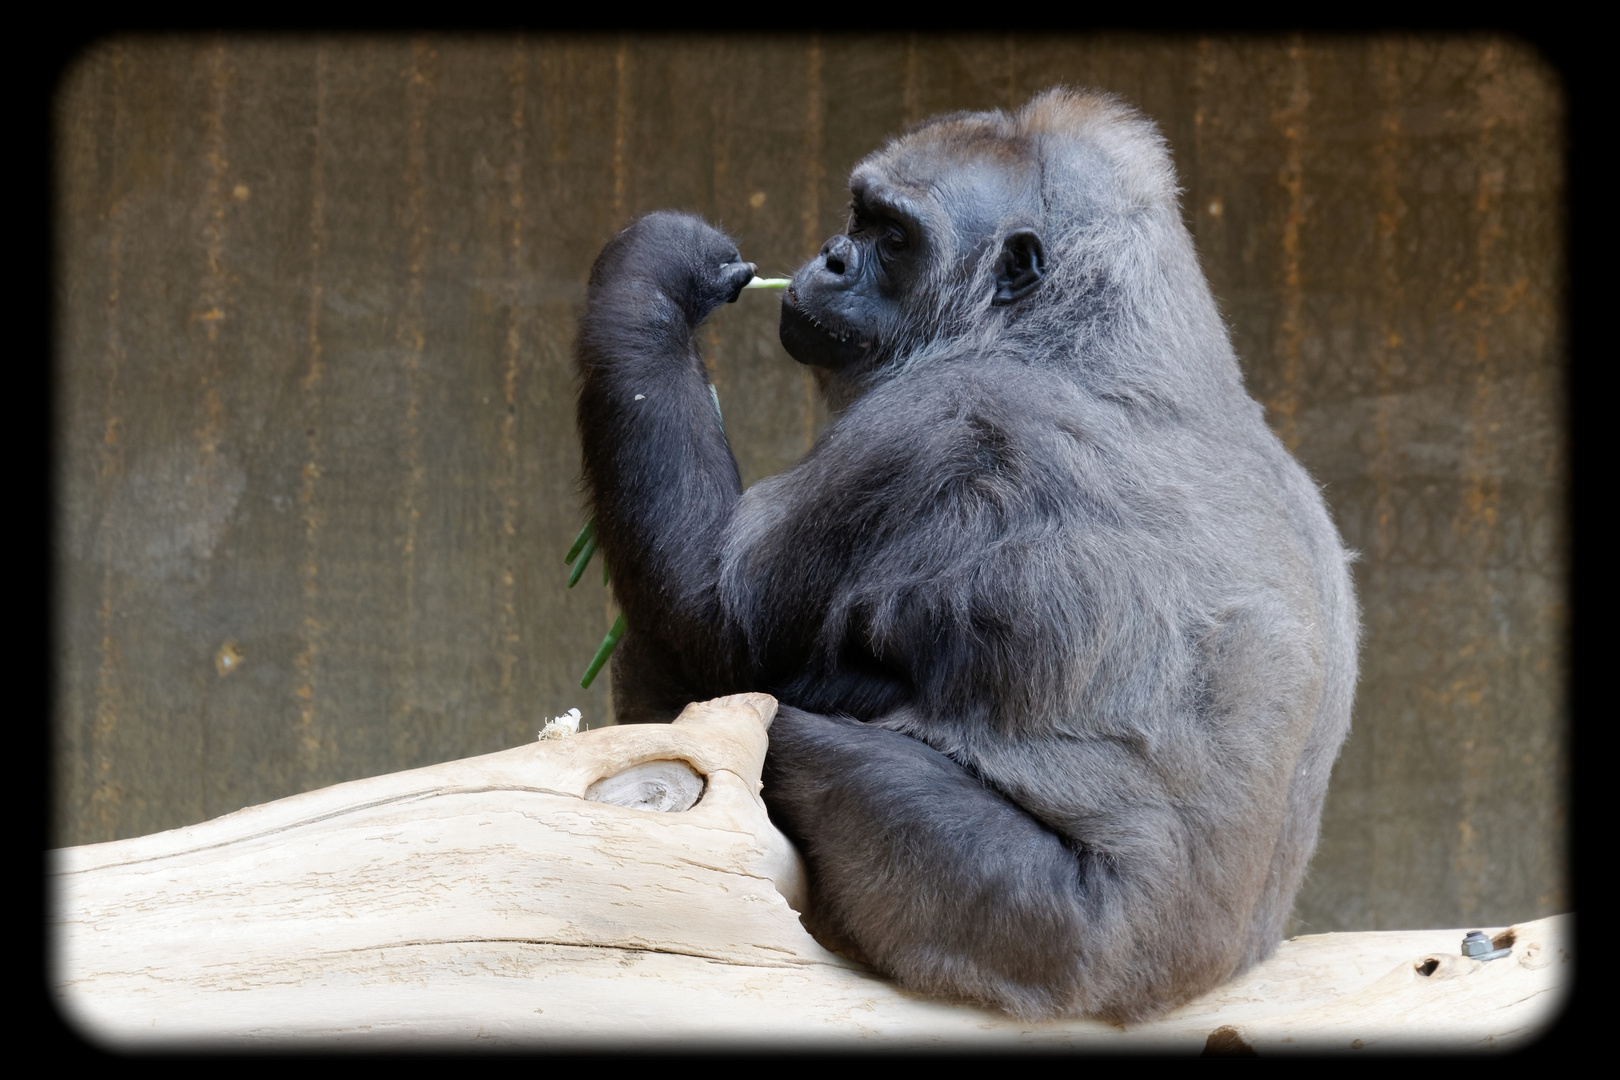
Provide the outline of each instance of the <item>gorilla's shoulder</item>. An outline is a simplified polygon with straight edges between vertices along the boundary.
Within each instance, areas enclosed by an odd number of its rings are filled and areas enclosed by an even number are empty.
[[[1032,420],[1053,419],[1086,409],[1086,394],[1074,381],[1057,376],[1049,369],[1040,368],[1000,354],[961,356],[927,365],[912,366],[873,387],[850,407],[847,414],[868,423],[884,416],[908,418],[918,422],[947,423],[979,411],[1014,410]]]
[[[921,464],[935,459],[948,446],[966,443],[979,447],[991,442],[1049,457],[1076,442],[1099,447],[1139,437],[1129,407],[1092,391],[1080,380],[1012,357],[994,355],[968,356],[924,367],[914,367],[883,382],[853,403],[827,434],[844,449],[857,450],[856,443],[934,451],[912,455]]]

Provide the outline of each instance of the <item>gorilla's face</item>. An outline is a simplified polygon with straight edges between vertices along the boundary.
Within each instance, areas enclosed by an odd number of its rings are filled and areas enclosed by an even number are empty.
[[[959,147],[945,146],[949,124],[918,133],[862,162],[852,174],[848,231],[828,239],[818,255],[799,269],[783,298],[779,334],[785,349],[799,362],[838,371],[869,370],[948,332],[952,321],[967,312],[1020,301],[1038,285],[1044,271],[1044,256],[1036,229],[1039,201],[1034,169],[1004,145],[963,160]],[[984,272],[987,257],[998,243],[1001,249],[988,274]]]

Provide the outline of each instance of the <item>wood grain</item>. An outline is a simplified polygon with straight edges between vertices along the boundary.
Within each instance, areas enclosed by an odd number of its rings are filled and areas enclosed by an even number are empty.
[[[1156,1021],[1127,1030],[1086,1018],[1031,1024],[961,1004],[918,998],[817,945],[796,919],[807,887],[801,860],[764,813],[759,780],[775,699],[753,693],[690,706],[674,724],[609,728],[436,766],[355,781],[257,806],[191,828],[52,852],[54,990],[64,1012],[89,1039],[113,1048],[171,1045],[318,1044],[622,1048],[641,1046],[1030,1046],[1238,1053],[1311,1049],[1502,1048],[1522,1044],[1556,1016],[1572,972],[1568,917],[1512,927],[1513,955],[1485,965],[1457,955],[1462,931],[1369,932],[1295,938],[1246,975]],[[593,785],[651,762],[684,762],[706,779],[700,800],[685,812],[661,813],[586,800]]]

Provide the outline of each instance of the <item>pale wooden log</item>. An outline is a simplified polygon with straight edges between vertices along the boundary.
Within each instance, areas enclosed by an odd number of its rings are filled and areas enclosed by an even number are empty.
[[[1512,945],[1511,955],[1484,963],[1459,954],[1462,931],[1449,931],[1450,940],[1435,942],[1435,947],[1396,965],[1372,981],[1327,1000],[1308,1003],[1297,999],[1289,1010],[1238,1024],[1230,1014],[1217,1042],[1232,1048],[1240,1045],[1260,1054],[1331,1050],[1382,1050],[1403,1052],[1428,1048],[1439,1042],[1449,1048],[1485,1050],[1514,1047],[1538,1033],[1562,1007],[1573,978],[1572,917],[1560,916],[1517,925],[1492,934],[1496,946]],[[1339,934],[1297,940],[1312,943],[1325,954],[1356,944],[1334,940],[1364,938],[1366,934]]]
[[[1512,956],[1484,964],[1457,956],[1463,930],[1318,935],[1291,940],[1253,971],[1158,1020],[1127,1030],[1086,1018],[1031,1024],[965,1005],[922,999],[821,948],[804,932],[793,909],[805,899],[804,869],[792,847],[767,821],[758,786],[774,699],[757,693],[691,706],[675,724],[611,728],[307,793],[168,833],[52,852],[54,985],[65,1014],[89,1037],[109,1046],[298,1044],[575,1047],[688,1046],[1013,1046],[1267,1053],[1312,1048],[1499,1047],[1521,1044],[1555,1016],[1571,977],[1568,916],[1517,926]],[[613,803],[685,804],[683,761],[705,781],[692,808],[667,814]]]

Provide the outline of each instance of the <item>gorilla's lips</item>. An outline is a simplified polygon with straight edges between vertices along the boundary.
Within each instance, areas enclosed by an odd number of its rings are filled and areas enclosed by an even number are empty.
[[[796,290],[791,286],[784,291],[779,328],[779,337],[785,349],[800,363],[838,370],[871,356],[874,341],[871,337],[841,324],[825,312],[819,317],[804,310]]]

